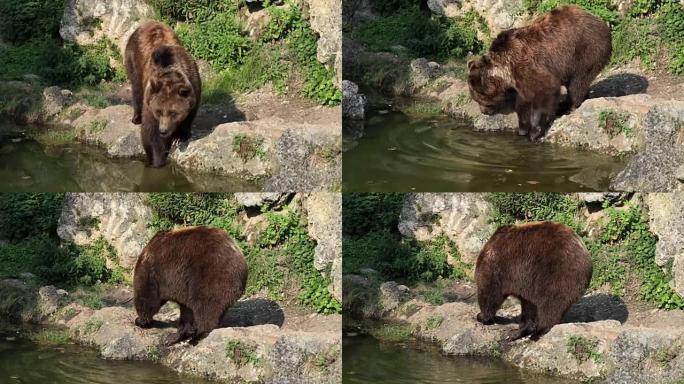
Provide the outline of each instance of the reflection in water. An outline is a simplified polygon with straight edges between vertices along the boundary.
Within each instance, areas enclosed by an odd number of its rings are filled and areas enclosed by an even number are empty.
[[[345,191],[561,191],[565,192],[598,190],[603,191],[608,189],[610,176],[624,168],[624,162],[610,156],[547,144],[532,143],[513,132],[498,133],[474,131],[464,122],[445,117],[411,118],[401,113],[396,112],[383,115],[371,115],[366,123],[364,136],[352,144],[346,137],[345,148],[353,147],[344,153],[344,169],[343,178]]]
[[[0,191],[28,192],[95,191],[137,191],[142,192],[175,191],[187,192],[198,191],[259,191],[259,186],[242,180],[220,176],[204,174],[192,174],[171,163],[162,168],[150,168],[145,166],[143,161],[134,159],[110,159],[101,150],[87,145],[45,146],[33,141],[14,142],[4,138],[0,143]]]
[[[371,337],[343,337],[343,384],[434,384],[457,383],[480,384],[570,384],[575,382],[530,373],[526,373],[501,361],[469,358],[451,358],[443,356],[433,348],[419,345],[405,346],[407,345],[381,343]]]
[[[105,360],[98,357],[97,352],[74,345],[52,346],[39,346],[23,340],[11,341],[6,341],[6,335],[0,335],[0,383],[43,384],[115,384],[128,383],[151,384],[208,384],[212,382],[206,380],[180,375],[158,364],[150,362]]]

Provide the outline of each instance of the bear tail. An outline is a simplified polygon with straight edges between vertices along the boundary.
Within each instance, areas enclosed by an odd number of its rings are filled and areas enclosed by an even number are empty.
[[[173,49],[169,46],[162,46],[153,51],[152,56],[154,64],[160,67],[166,67],[172,65],[174,62],[174,54]]]

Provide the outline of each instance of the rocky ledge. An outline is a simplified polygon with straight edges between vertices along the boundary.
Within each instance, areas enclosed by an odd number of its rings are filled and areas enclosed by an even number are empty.
[[[167,347],[163,340],[174,331],[180,311],[174,304],[166,304],[156,317],[152,328],[142,329],[134,325],[135,311],[131,307],[131,288],[117,287],[105,300],[109,306],[97,310],[85,307],[75,302],[64,305],[70,293],[51,286],[42,287],[37,293],[23,280],[0,280],[0,292],[15,300],[10,319],[66,328],[72,341],[96,348],[103,358],[121,360],[148,360],[161,363],[179,372],[223,382],[333,384],[341,381],[341,315],[295,314],[291,316],[275,302],[262,298],[249,298],[239,302],[224,314],[220,326],[195,345],[183,342]]]
[[[412,298],[407,287],[388,281],[373,289],[368,277],[357,275],[347,275],[344,280],[345,298],[348,292],[359,302],[354,305],[367,310],[353,314],[368,319],[380,320],[391,326],[408,327],[415,337],[437,344],[445,355],[501,358],[519,367],[552,375],[585,381],[611,383],[657,382],[662,383],[674,382],[684,376],[684,356],[681,352],[684,339],[684,314],[679,311],[668,312],[657,310],[639,314],[630,313],[620,298],[601,293],[594,293],[584,297],[570,309],[563,322],[555,326],[537,341],[523,339],[511,342],[507,340],[508,333],[518,327],[515,323],[519,315],[519,306],[510,299],[498,313],[497,324],[489,326],[482,325],[474,319],[479,310],[475,302],[474,287],[466,284],[460,287],[457,301],[437,306]],[[366,301],[371,297],[378,301],[372,305]],[[377,307],[379,302],[382,310],[368,310]],[[377,294],[369,293],[376,288]]]

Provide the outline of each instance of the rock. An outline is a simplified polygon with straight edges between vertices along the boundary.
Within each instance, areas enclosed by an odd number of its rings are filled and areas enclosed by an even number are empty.
[[[645,114],[642,127],[643,143],[636,154],[629,161],[625,169],[612,179],[609,189],[622,191],[661,192],[683,190],[682,185],[677,179],[676,175],[677,169],[684,164],[684,101],[662,101]]]
[[[202,376],[216,380],[235,382],[294,383],[332,383],[339,382],[341,369],[341,338],[335,333],[315,333],[291,331],[284,331],[273,325],[261,325],[247,328],[224,328],[214,330],[194,348],[183,343],[173,347],[168,355],[162,359],[162,363],[171,367],[178,371]]]
[[[288,194],[276,193],[258,193],[251,192],[247,193],[235,193],[234,195],[239,205],[247,207],[252,207],[271,206],[280,202],[289,195]]]
[[[280,120],[258,120],[256,121],[244,121],[227,123],[216,126],[210,134],[196,133],[189,143],[184,143],[176,150],[171,153],[169,157],[182,167],[196,170],[206,173],[211,173],[248,178],[261,178],[269,176],[273,169],[277,141],[282,131]]]
[[[660,266],[665,266],[668,262],[673,261],[672,271],[674,276],[674,288],[680,295],[684,295],[684,214],[684,193],[650,193],[645,195],[645,202],[648,208],[649,225],[650,231],[654,233],[658,238],[656,249],[656,263]]]
[[[304,201],[304,208],[308,222],[308,235],[316,241],[314,265],[318,271],[323,272],[330,268],[331,285],[328,290],[337,300],[342,301],[342,277],[341,273],[342,261],[342,198],[340,193],[331,193],[319,192],[308,195]]]
[[[427,5],[433,13],[444,15],[448,17],[455,17],[462,16],[470,10],[473,9],[485,19],[492,36],[496,36],[499,32],[514,27],[522,26],[527,18],[522,0],[472,0],[468,1],[454,0],[428,0]]]
[[[456,243],[462,262],[473,263],[484,245],[495,229],[489,222],[492,208],[485,198],[485,194],[477,193],[456,193],[452,194],[412,193],[405,197],[399,221],[399,231],[405,236],[421,241],[431,240],[441,235],[445,235]]]
[[[392,311],[398,308],[400,304],[408,299],[408,288],[393,281],[385,282],[380,285],[380,293],[379,300],[380,306],[385,313]]]
[[[174,328],[151,328],[143,332],[134,323],[136,315],[134,311],[121,307],[108,307],[95,311],[84,311],[68,321],[67,325],[75,339],[83,344],[94,346],[98,349],[102,357],[106,359],[123,360],[143,360],[150,359],[152,354],[158,354],[164,337],[174,332]]]
[[[42,93],[43,97],[42,106],[47,118],[57,115],[66,107],[73,103],[74,99],[73,93],[69,90],[61,88],[57,86],[52,86],[44,89]]]
[[[312,28],[319,36],[317,51],[317,57],[318,61],[334,68],[335,72],[334,84],[340,88],[342,80],[342,22],[341,18],[342,8],[342,1],[336,0],[303,0],[308,3],[309,11],[309,20]]]
[[[359,120],[363,120],[365,116],[365,110],[367,103],[366,96],[358,93],[359,89],[356,84],[345,79],[342,83],[343,96],[342,105],[342,113],[344,119]]]
[[[617,199],[622,195],[618,192],[589,192],[587,193],[577,193],[578,198],[583,201],[587,203],[601,203],[605,201],[613,201]]]
[[[418,89],[428,84],[429,80],[436,78],[441,72],[439,64],[431,62],[424,58],[418,58],[410,61],[410,81],[411,85],[414,89]]]
[[[153,215],[151,210],[147,204],[145,195],[136,193],[67,193],[57,229],[57,233],[62,240],[69,241],[82,245],[90,244],[102,237],[115,249],[121,265],[128,268],[133,267],[141,251],[153,234],[148,227]]]
[[[297,191],[301,192],[326,191],[339,191],[342,174],[341,143],[342,139],[339,127],[334,127],[319,129],[306,125],[296,128],[288,128],[279,139],[276,148],[276,167],[271,178],[264,185],[264,191]]]
[[[675,172],[675,176],[677,179],[679,181],[683,183],[684,183],[684,164],[683,164],[677,168]]]
[[[73,121],[70,125],[74,126],[77,133],[81,141],[103,147],[111,157],[142,157],[145,155],[140,136],[140,127],[135,125],[130,122],[132,115],[132,107],[125,105],[116,105],[101,109],[89,108],[80,116]]]
[[[0,117],[19,124],[39,124],[45,121],[45,114],[42,107],[42,97],[38,86],[26,81],[0,81],[0,102],[3,106],[0,112]],[[5,129],[0,128],[0,132]]]
[[[61,297],[65,296],[60,294],[60,293],[55,286],[50,285],[41,287],[38,292],[38,308],[40,312],[40,316],[43,318],[53,314],[59,307],[61,303]]]
[[[82,45],[95,43],[104,36],[117,45],[123,55],[128,38],[143,21],[154,18],[155,13],[152,7],[142,0],[121,0],[113,1],[91,0],[67,0],[60,27],[60,35],[64,40]]]
[[[0,281],[0,324],[6,321],[12,323],[27,322],[33,320],[37,309],[37,303],[38,299],[36,294],[26,283],[21,280],[15,279],[4,279]]]

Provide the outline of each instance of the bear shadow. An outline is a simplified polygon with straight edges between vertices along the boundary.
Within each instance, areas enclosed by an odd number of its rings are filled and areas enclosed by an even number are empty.
[[[620,297],[604,293],[598,293],[582,297],[577,303],[572,305],[564,317],[561,323],[590,322],[608,320],[616,320],[621,323],[625,323],[629,316],[628,310],[625,303]]]
[[[240,301],[224,312],[220,322],[220,327],[246,327],[259,325],[272,324],[282,327],[285,319],[284,312],[280,305],[274,301],[263,298],[254,298]]]
[[[646,93],[649,83],[647,79],[643,76],[631,73],[622,73],[618,74],[612,75],[593,84],[590,89],[586,99],[604,97],[619,97],[633,94]]]

